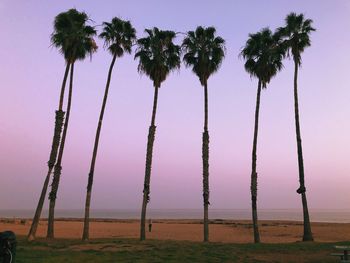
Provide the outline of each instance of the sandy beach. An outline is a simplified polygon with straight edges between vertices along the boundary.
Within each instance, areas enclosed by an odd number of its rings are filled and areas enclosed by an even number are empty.
[[[151,233],[147,232],[147,238],[151,239],[168,240],[202,241],[203,235],[203,230],[202,225],[199,220],[153,220],[153,227]],[[235,243],[249,243],[253,242],[252,233],[252,229],[250,221],[244,221],[216,220],[211,222],[210,227],[210,241],[214,242]],[[99,219],[91,221],[90,228],[90,238],[139,238],[139,220],[105,220]],[[260,221],[260,229],[262,242],[267,243],[284,243],[300,241],[302,236],[303,226],[301,222],[283,221]],[[316,241],[321,242],[331,242],[346,241],[350,240],[350,223],[312,223],[312,230]],[[83,223],[81,219],[58,219],[55,224],[55,237],[60,238],[77,239],[81,238]],[[15,232],[17,236],[24,236],[28,233],[30,226],[30,220],[14,219],[0,219],[0,231],[11,230]],[[36,237],[45,237],[47,226],[47,220],[41,220]]]

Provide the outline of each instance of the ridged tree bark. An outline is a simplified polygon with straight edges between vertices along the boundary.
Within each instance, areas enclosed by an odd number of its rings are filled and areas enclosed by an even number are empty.
[[[294,96],[295,116],[296,134],[297,146],[298,160],[299,176],[299,180],[300,186],[297,190],[297,194],[301,194],[302,199],[303,213],[304,226],[303,241],[313,241],[313,237],[312,233],[307,202],[306,194],[306,190],[304,176],[304,166],[303,161],[302,144],[300,128],[299,119],[298,95],[297,86],[298,68],[298,64],[296,60],[294,60],[295,67],[294,78]]]
[[[27,237],[28,240],[34,240],[41,215],[50,179],[50,176],[57,158],[57,154],[60,142],[63,123],[64,121],[64,116],[65,112],[62,109],[63,103],[66,84],[67,79],[70,67],[70,63],[67,63],[61,88],[60,94],[59,107],[56,112],[55,121],[55,125],[54,134],[51,147],[50,155],[48,163],[48,170],[43,186],[39,200],[37,206],[30,230]]]
[[[256,169],[257,155],[257,146],[258,132],[259,116],[260,102],[261,88],[262,84],[260,80],[259,79],[258,85],[256,103],[255,117],[254,134],[253,142],[252,157],[252,162],[251,183],[251,190],[252,212],[253,226],[254,236],[254,240],[255,244],[260,242],[260,238],[258,226],[257,205],[257,173]]]
[[[68,127],[70,113],[72,96],[73,83],[74,67],[74,63],[71,64],[70,79],[69,92],[68,97],[67,110],[66,117],[63,130],[61,143],[59,149],[58,158],[57,156],[57,161],[54,167],[54,172],[53,179],[51,187],[51,191],[49,195],[49,201],[50,199],[49,208],[48,225],[47,234],[47,238],[54,238],[54,214],[55,204],[60,178],[62,168],[61,166],[64,149],[65,143]]]
[[[85,208],[85,212],[83,232],[82,240],[88,240],[89,238],[89,229],[90,211],[90,207],[92,187],[93,182],[95,165],[97,154],[98,148],[101,129],[105,110],[109,89],[113,68],[116,60],[116,54],[114,54],[113,57],[112,61],[109,68],[105,91],[102,105],[99,118],[98,125],[96,132],[92,158],[90,166],[90,172],[89,170],[87,189]]]
[[[148,138],[147,145],[146,159],[145,176],[144,181],[143,198],[141,216],[140,235],[140,239],[141,241],[146,239],[146,230],[145,226],[146,222],[146,213],[147,205],[150,199],[149,194],[150,196],[150,182],[152,162],[153,148],[154,141],[155,137],[156,128],[155,124],[155,120],[157,107],[158,94],[158,90],[160,87],[160,85],[154,85],[155,90],[154,95],[153,107],[152,114],[151,124],[149,128]]]
[[[208,94],[207,83],[205,80],[204,87],[204,131],[202,137],[202,151],[203,173],[203,191],[204,213],[204,218],[203,223],[204,229],[204,242],[208,242],[209,240],[209,224],[208,207],[210,203],[209,202],[209,143],[208,120]]]

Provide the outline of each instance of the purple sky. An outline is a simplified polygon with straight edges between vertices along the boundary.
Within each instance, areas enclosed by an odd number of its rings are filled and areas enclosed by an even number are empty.
[[[59,90],[64,71],[64,60],[57,50],[50,47],[50,37],[54,15],[73,7],[88,13],[97,26],[115,16],[131,20],[141,38],[144,28],[155,27],[184,32],[199,25],[216,27],[218,32],[227,42],[227,55],[219,72],[209,79],[210,182],[211,208],[250,208],[250,175],[253,128],[257,81],[248,76],[238,55],[249,34],[269,25],[272,30],[284,24],[284,17],[291,11],[300,12],[313,19],[317,31],[312,36],[312,46],[305,51],[299,77],[299,97],[306,180],[310,208],[350,208],[350,88],[349,84],[350,36],[350,2],[346,0],[323,1],[315,0],[234,1],[224,0],[217,4],[212,1],[164,1],[160,0],[140,1],[78,1],[66,0],[54,1],[34,0],[26,1],[0,0],[0,66],[0,209],[17,208],[34,209],[46,174],[50,147],[53,131],[54,112],[58,105]],[[102,132],[93,188],[92,208],[137,208],[141,206],[147,133],[150,122],[153,93],[152,82],[145,76],[139,76],[133,56],[127,55],[116,62]],[[162,85],[159,95],[156,138],[154,152],[150,208],[202,208],[201,136],[203,121],[203,90],[196,76],[183,66],[179,72],[172,73]],[[295,191],[298,187],[297,161],[293,101],[293,64],[286,59],[284,69],[262,93],[258,148],[258,204],[260,208],[301,208],[301,200]],[[111,56],[104,50],[102,40],[97,40],[100,49],[91,62],[87,60],[76,64],[71,117],[63,163],[63,172],[57,200],[57,208],[84,208],[87,177],[99,111]]]

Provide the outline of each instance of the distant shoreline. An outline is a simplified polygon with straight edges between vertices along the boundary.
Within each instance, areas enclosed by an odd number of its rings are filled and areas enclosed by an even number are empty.
[[[150,209],[147,213],[147,217],[156,220],[201,220],[203,216],[203,209]],[[91,209],[90,217],[96,220],[109,221],[122,220],[138,220],[140,217],[140,210],[136,209]],[[344,223],[350,223],[350,210],[340,209],[334,209],[330,210],[322,209],[310,210],[311,222]],[[302,211],[298,209],[260,209],[258,212],[259,220],[290,221],[300,222],[303,220]],[[209,220],[231,220],[235,221],[240,220],[251,220],[251,211],[248,209],[209,209]],[[0,209],[0,218],[14,218],[33,219],[34,210],[24,209]],[[56,215],[56,219],[65,220],[82,220],[84,216],[84,211],[80,209],[57,209],[55,213]],[[45,209],[42,214],[43,219],[47,218],[47,212]]]
[[[181,218],[173,219],[161,218],[153,219],[152,217],[152,223],[171,224],[202,224],[204,220],[200,219],[185,219]],[[226,225],[239,224],[245,224],[250,225],[253,221],[250,219],[222,219],[219,218],[215,219],[209,219],[210,224]],[[90,218],[90,222],[103,223],[139,223],[141,219],[137,218],[122,219],[114,218]],[[25,221],[25,224],[31,223],[32,218],[18,217],[0,217],[0,223],[21,224],[21,221]],[[271,219],[266,220],[259,220],[259,224],[271,223],[284,224],[303,225],[303,220],[287,220]],[[54,222],[84,222],[84,218],[80,217],[79,218],[69,217],[57,217]],[[328,225],[339,224],[350,225],[350,222],[329,222],[311,221],[311,223],[320,224],[330,224]],[[48,222],[48,218],[42,218],[39,220],[43,223]]]

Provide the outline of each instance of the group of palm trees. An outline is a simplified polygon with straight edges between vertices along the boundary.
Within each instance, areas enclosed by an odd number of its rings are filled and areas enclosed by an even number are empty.
[[[260,236],[258,227],[257,208],[257,170],[256,172],[258,127],[260,102],[261,89],[266,88],[271,79],[283,68],[283,58],[291,55],[293,59],[295,67],[294,76],[294,93],[295,115],[296,134],[299,172],[299,182],[300,186],[297,190],[297,194],[301,194],[302,199],[304,226],[303,241],[313,241],[307,203],[306,192],[304,177],[304,170],[301,137],[299,119],[298,96],[297,83],[298,69],[301,64],[301,54],[305,48],[311,46],[310,33],[315,30],[312,26],[312,20],[304,18],[303,14],[290,13],[285,20],[286,25],[277,29],[273,34],[270,29],[265,28],[254,34],[250,34],[248,40],[241,53],[242,56],[246,61],[244,66],[247,72],[258,79],[257,97],[256,101],[255,120],[252,157],[251,188],[252,212],[254,235],[254,240],[256,243],[260,242]]]
[[[177,33],[167,30],[161,30],[155,27],[145,30],[146,36],[137,40],[135,28],[129,22],[116,17],[109,22],[103,22],[103,28],[99,36],[112,56],[96,133],[88,178],[85,208],[84,225],[82,239],[89,240],[90,205],[95,165],[100,135],[113,68],[117,58],[121,57],[126,53],[131,54],[133,45],[137,45],[135,57],[139,61],[138,68],[139,72],[147,75],[153,83],[154,95],[151,123],[148,134],[140,231],[140,239],[144,240],[146,236],[145,226],[147,205],[150,199],[150,187],[153,147],[156,129],[155,123],[157,108],[158,92],[162,84],[170,73],[180,67],[182,55],[184,64],[192,69],[193,73],[197,76],[204,89],[204,130],[202,136],[202,153],[203,169],[204,241],[209,241],[209,221],[208,216],[209,196],[209,143],[208,120],[208,78],[219,69],[225,56],[225,40],[217,35],[214,27],[197,27],[195,31],[190,31],[186,33],[181,45],[174,44]],[[294,86],[295,116],[300,187],[297,191],[302,197],[304,220],[304,230],[303,241],[313,241],[307,204],[299,120],[297,85],[297,79],[298,69],[301,64],[301,54],[306,47],[310,46],[310,33],[315,30],[311,25],[313,21],[302,16],[292,13],[287,16],[285,27],[278,28],[274,34],[267,27],[252,35],[251,33],[240,55],[245,59],[245,68],[247,72],[258,80],[252,160],[251,185],[252,215],[255,242],[260,242],[257,213],[257,183],[256,160],[260,98],[261,91],[283,67],[282,60],[291,55],[295,63]],[[74,65],[77,60],[83,60],[98,50],[94,38],[97,33],[96,29],[88,24],[90,18],[83,12],[79,12],[74,8],[56,15],[54,22],[54,31],[51,37],[52,45],[57,47],[64,57],[66,66],[60,93],[59,106],[56,112],[54,132],[48,166],[48,170],[36,210],[28,236],[28,240],[34,240],[52,172],[53,176],[49,196],[49,210],[47,234],[47,238],[54,238],[54,219],[55,205],[62,167],[62,160],[67,132],[72,99]],[[69,82],[68,100],[66,111],[62,110],[68,74]]]

